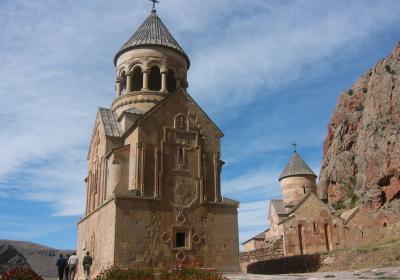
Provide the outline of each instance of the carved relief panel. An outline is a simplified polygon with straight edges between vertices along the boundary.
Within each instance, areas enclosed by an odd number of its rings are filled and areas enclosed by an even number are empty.
[[[174,118],[173,126],[165,126],[161,149],[162,174],[164,174],[162,181],[162,192],[161,196],[171,205],[174,210],[175,220],[169,231],[163,234],[163,240],[169,244],[171,249],[176,251],[176,262],[182,262],[186,260],[193,245],[199,245],[201,242],[201,237],[194,231],[190,217],[190,213],[194,207],[202,202],[203,187],[202,168],[202,150],[198,131],[190,129],[188,117],[182,114],[177,114]]]

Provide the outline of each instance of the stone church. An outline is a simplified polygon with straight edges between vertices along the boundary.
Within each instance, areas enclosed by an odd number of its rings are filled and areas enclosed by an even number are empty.
[[[237,210],[239,202],[221,196],[220,174],[224,163],[221,159],[220,142],[223,133],[187,92],[187,72],[190,66],[189,57],[173,37],[153,9],[150,15],[114,57],[116,72],[115,98],[110,108],[98,108],[88,155],[87,193],[85,214],[78,224],[77,254],[80,260],[88,250],[93,257],[93,275],[110,266],[131,266],[149,268],[168,268],[182,265],[206,268],[214,268],[220,271],[239,271],[238,227]]]
[[[270,200],[268,218],[269,228],[263,232],[242,243],[244,252],[248,252],[264,248],[282,248],[282,256],[287,256],[309,254],[356,246],[373,241],[376,237],[376,221],[383,218],[374,218],[361,214],[358,207],[339,213],[330,205],[317,196],[316,175],[301,157],[295,149],[291,158],[279,178],[283,198]]]

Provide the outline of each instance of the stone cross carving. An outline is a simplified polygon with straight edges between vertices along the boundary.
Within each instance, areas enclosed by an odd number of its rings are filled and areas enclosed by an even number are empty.
[[[182,207],[184,202],[184,189],[185,189],[181,178],[179,178],[176,183],[174,190],[175,198],[175,202],[178,207]]]

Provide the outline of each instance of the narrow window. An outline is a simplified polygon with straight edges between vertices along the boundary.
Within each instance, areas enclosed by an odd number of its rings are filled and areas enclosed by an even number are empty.
[[[178,248],[186,247],[186,233],[184,232],[176,232],[176,240],[175,240],[176,242],[175,247]]]
[[[183,153],[183,148],[179,148],[178,162],[181,163],[185,162],[184,161],[184,157],[183,155],[184,151]]]
[[[317,233],[317,225],[314,221],[313,226],[313,232],[316,233]]]
[[[324,224],[324,230],[325,240],[326,250],[329,251],[330,249],[330,237],[328,228],[328,224]]]
[[[387,227],[387,223],[385,221],[383,224],[383,228],[386,228]]]
[[[139,66],[135,68],[134,68],[132,76],[132,87],[131,87],[133,91],[139,91],[142,89],[143,85],[143,75],[142,70]]]
[[[306,194],[306,188],[307,187],[303,186],[303,193]]]
[[[362,230],[361,235],[362,236],[360,237],[365,238],[365,234]]]
[[[158,66],[154,66],[150,68],[149,79],[149,88],[150,90],[159,91],[161,88],[161,76],[160,69]]]

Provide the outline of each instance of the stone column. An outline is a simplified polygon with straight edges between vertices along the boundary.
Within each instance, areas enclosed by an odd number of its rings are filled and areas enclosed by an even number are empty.
[[[145,162],[145,153],[143,145],[141,148],[141,170],[140,178],[141,176],[140,185],[140,194],[141,196],[145,196],[144,183],[144,176]]]
[[[132,90],[132,73],[130,72],[126,74],[127,79],[126,80],[126,90],[127,92],[131,92]]]
[[[116,81],[116,97],[119,97],[121,94],[121,84],[120,84],[121,82],[119,78],[117,78]]]
[[[159,148],[155,148],[155,167],[155,171],[154,177],[155,175],[154,182],[154,197],[157,198],[159,197],[159,179],[158,175],[159,171]]]
[[[164,93],[168,92],[167,87],[167,69],[163,69],[161,72],[161,89],[160,91]]]
[[[142,90],[148,90],[148,82],[149,70],[148,68],[144,68],[142,69],[143,77],[143,86]]]

